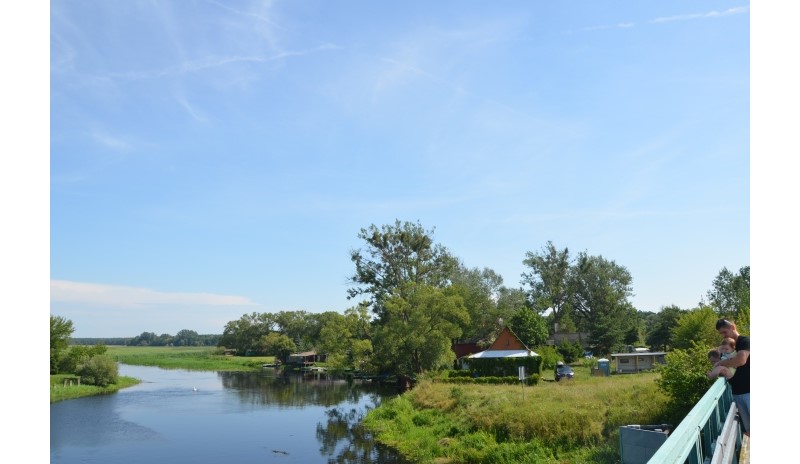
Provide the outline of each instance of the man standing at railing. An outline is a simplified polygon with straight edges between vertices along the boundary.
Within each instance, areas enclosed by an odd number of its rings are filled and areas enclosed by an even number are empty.
[[[750,374],[750,365],[749,360],[750,342],[749,337],[741,335],[738,332],[734,322],[723,319],[719,319],[716,323],[716,331],[725,338],[731,338],[736,341],[735,346],[736,354],[731,358],[719,361],[714,366],[736,367],[736,372],[728,381],[731,387],[732,394],[738,410],[742,428],[745,434],[749,437],[750,433],[749,421],[750,417]]]

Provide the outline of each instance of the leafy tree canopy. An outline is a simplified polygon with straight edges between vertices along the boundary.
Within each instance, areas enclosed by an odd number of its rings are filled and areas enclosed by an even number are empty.
[[[507,294],[508,290],[502,286],[503,278],[487,267],[482,269],[475,268],[469,269],[460,264],[452,278],[452,287],[462,297],[470,318],[470,323],[465,327],[462,335],[462,339],[477,342],[486,342],[494,337],[502,328],[502,320],[511,316],[517,310],[506,304],[504,305],[499,304],[500,294]]]
[[[511,317],[508,324],[511,329],[527,347],[534,347],[546,344],[549,335],[546,320],[543,316],[529,308],[524,308]]]
[[[279,334],[275,332],[271,332],[260,339],[258,346],[259,352],[270,356],[274,356],[283,362],[286,362],[290,354],[296,351],[297,348],[294,342],[286,334]]]
[[[748,326],[749,324],[750,294],[750,266],[741,267],[738,272],[734,274],[724,267],[715,278],[712,283],[713,288],[706,293],[710,304],[721,318],[731,319],[737,321],[743,319],[743,313],[747,311]]]
[[[714,325],[718,317],[715,311],[709,306],[701,306],[681,314],[672,330],[671,337],[674,349],[689,349],[695,346],[706,347],[718,346],[722,340]]]
[[[413,376],[427,371],[450,367],[455,359],[450,342],[461,335],[461,328],[469,322],[469,316],[461,297],[450,288],[443,289],[423,284],[409,283],[385,300],[384,315],[380,324],[375,327],[375,336],[373,342],[376,354],[375,362],[380,363],[383,368],[405,376]]]
[[[652,349],[656,350],[667,351],[673,347],[672,330],[677,324],[678,320],[685,311],[674,305],[671,305],[666,307],[662,307],[660,311],[649,318],[646,329],[647,335],[645,341]]]
[[[589,332],[591,342],[598,353],[609,353],[622,346],[631,330],[638,325],[638,317],[635,309],[628,300],[632,293],[631,285],[632,277],[626,268],[600,256],[590,256],[583,251],[578,257],[576,265],[571,269],[570,286],[570,295],[571,307],[578,320],[578,330]]]
[[[435,287],[442,287],[448,284],[458,263],[445,247],[433,242],[433,230],[425,230],[420,223],[402,222],[397,220],[394,225],[384,225],[379,228],[374,225],[361,229],[358,237],[366,242],[365,249],[351,250],[351,259],[357,269],[349,281],[356,285],[348,290],[348,298],[354,298],[360,295],[369,295],[373,311],[379,318],[383,317],[386,309],[384,305],[385,300],[391,297],[405,298],[404,291],[418,285],[427,285]]]
[[[74,330],[72,321],[63,317],[50,315],[50,373],[55,374],[59,372],[59,363],[69,345],[69,339]]]
[[[551,308],[555,322],[559,322],[562,312],[569,303],[569,284],[571,264],[568,249],[558,250],[549,240],[540,253],[527,252],[523,263],[530,268],[529,272],[522,274],[522,284],[529,286],[530,303],[533,309],[541,313]]]

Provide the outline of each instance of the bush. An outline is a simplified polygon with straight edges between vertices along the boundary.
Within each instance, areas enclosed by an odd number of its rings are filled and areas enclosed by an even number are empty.
[[[557,350],[559,354],[563,357],[565,363],[570,364],[574,362],[578,359],[582,357],[584,350],[578,341],[571,343],[567,340],[563,340],[559,346]]]
[[[64,373],[75,373],[80,365],[85,363],[94,356],[102,355],[106,353],[107,349],[105,345],[100,344],[100,345],[89,346],[79,345],[72,346],[61,359],[59,363],[59,372]]]
[[[468,370],[450,370],[446,372],[444,377],[449,378],[468,377],[472,377],[472,373]]]
[[[671,398],[672,403],[675,408],[687,412],[693,407],[706,392],[716,379],[710,381],[706,376],[706,372],[710,370],[712,366],[707,357],[707,348],[696,345],[688,350],[676,349],[666,354],[666,365],[657,366],[657,371],[660,375],[656,382],[660,390]]]
[[[441,381],[445,383],[456,384],[462,384],[475,383],[475,379],[471,377],[454,377],[450,378],[445,378],[441,380]]]
[[[542,361],[541,369],[545,371],[551,370],[555,368],[557,362],[561,360],[561,355],[557,352],[555,348],[550,346],[540,346],[542,347],[537,347],[534,351],[541,357]]]
[[[103,387],[117,383],[118,377],[118,366],[110,357],[103,355],[98,355],[92,357],[80,365],[77,370],[77,374],[81,376],[81,381],[84,383]]]
[[[518,376],[518,367],[524,366],[527,373],[532,374],[541,374],[542,358],[539,356],[529,356],[531,357],[511,358],[484,358],[472,359],[469,361],[470,365],[470,371],[482,377],[489,376]]]

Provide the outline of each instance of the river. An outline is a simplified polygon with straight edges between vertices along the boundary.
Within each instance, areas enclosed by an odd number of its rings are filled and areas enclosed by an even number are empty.
[[[396,390],[367,382],[338,379],[321,374],[283,374],[272,369],[265,369],[261,372],[201,372],[120,364],[120,375],[141,379],[142,383],[113,394],[62,401],[50,406],[50,460],[51,464],[96,463],[100,464],[153,463],[186,464],[255,463],[408,463],[393,451],[376,443],[358,424],[366,411],[379,405],[382,399],[397,395]]]

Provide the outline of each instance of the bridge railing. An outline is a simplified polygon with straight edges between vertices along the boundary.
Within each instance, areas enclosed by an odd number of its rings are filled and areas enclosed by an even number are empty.
[[[724,378],[719,378],[673,431],[648,462],[648,464],[700,464],[714,462],[729,464],[738,462],[738,451],[741,446],[741,433],[738,423],[735,419],[736,411],[730,387]]]

